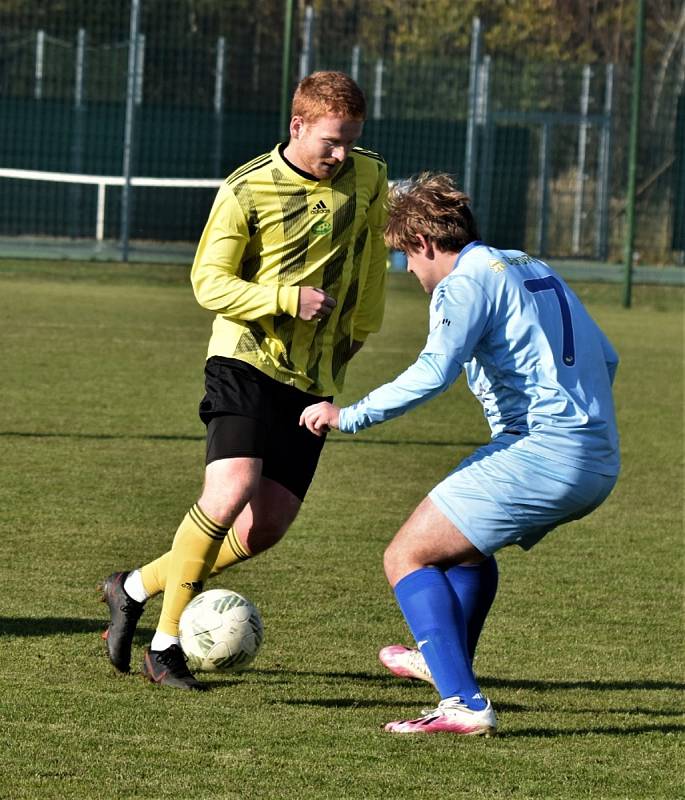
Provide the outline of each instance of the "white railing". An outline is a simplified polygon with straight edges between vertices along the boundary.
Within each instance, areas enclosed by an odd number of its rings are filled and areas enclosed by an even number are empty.
[[[125,182],[124,176],[114,176],[70,173],[4,168],[0,168],[0,178],[27,180],[43,182],[67,183],[97,186],[97,198],[95,228],[95,237],[98,242],[103,242],[106,207],[106,190],[108,186],[123,186]],[[130,182],[133,187],[183,188],[217,188],[222,184],[222,179],[180,178],[132,177]]]

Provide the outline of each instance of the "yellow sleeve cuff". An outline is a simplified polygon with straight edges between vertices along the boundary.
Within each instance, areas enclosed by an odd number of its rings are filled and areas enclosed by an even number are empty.
[[[299,304],[299,287],[295,286],[283,286],[278,288],[277,299],[278,308],[280,312],[284,312],[293,317],[297,316]]]

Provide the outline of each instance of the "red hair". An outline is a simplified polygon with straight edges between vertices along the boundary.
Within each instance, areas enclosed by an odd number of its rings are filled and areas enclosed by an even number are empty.
[[[344,73],[336,71],[317,71],[306,77],[299,83],[294,94],[291,109],[291,117],[300,116],[307,122],[314,122],[327,114],[362,121],[366,119],[366,101],[363,93],[354,80]]]

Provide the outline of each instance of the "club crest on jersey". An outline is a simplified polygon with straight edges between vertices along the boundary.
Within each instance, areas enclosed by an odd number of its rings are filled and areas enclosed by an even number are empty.
[[[314,224],[311,230],[312,234],[318,236],[322,236],[326,235],[331,232],[332,228],[332,224],[325,220],[321,220]]]

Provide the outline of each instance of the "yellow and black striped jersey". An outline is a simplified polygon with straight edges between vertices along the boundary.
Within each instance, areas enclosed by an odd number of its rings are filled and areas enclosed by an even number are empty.
[[[380,328],[384,308],[387,254],[383,239],[388,174],[382,157],[356,146],[333,178],[319,181],[305,177],[289,166],[276,148],[235,170],[219,189],[197,250],[190,277],[195,295],[201,306],[217,312],[207,354],[243,359],[271,377],[317,395],[331,395],[341,390],[352,341],[361,341]],[[300,285],[321,288],[338,301],[329,318],[306,322],[297,317]]]

